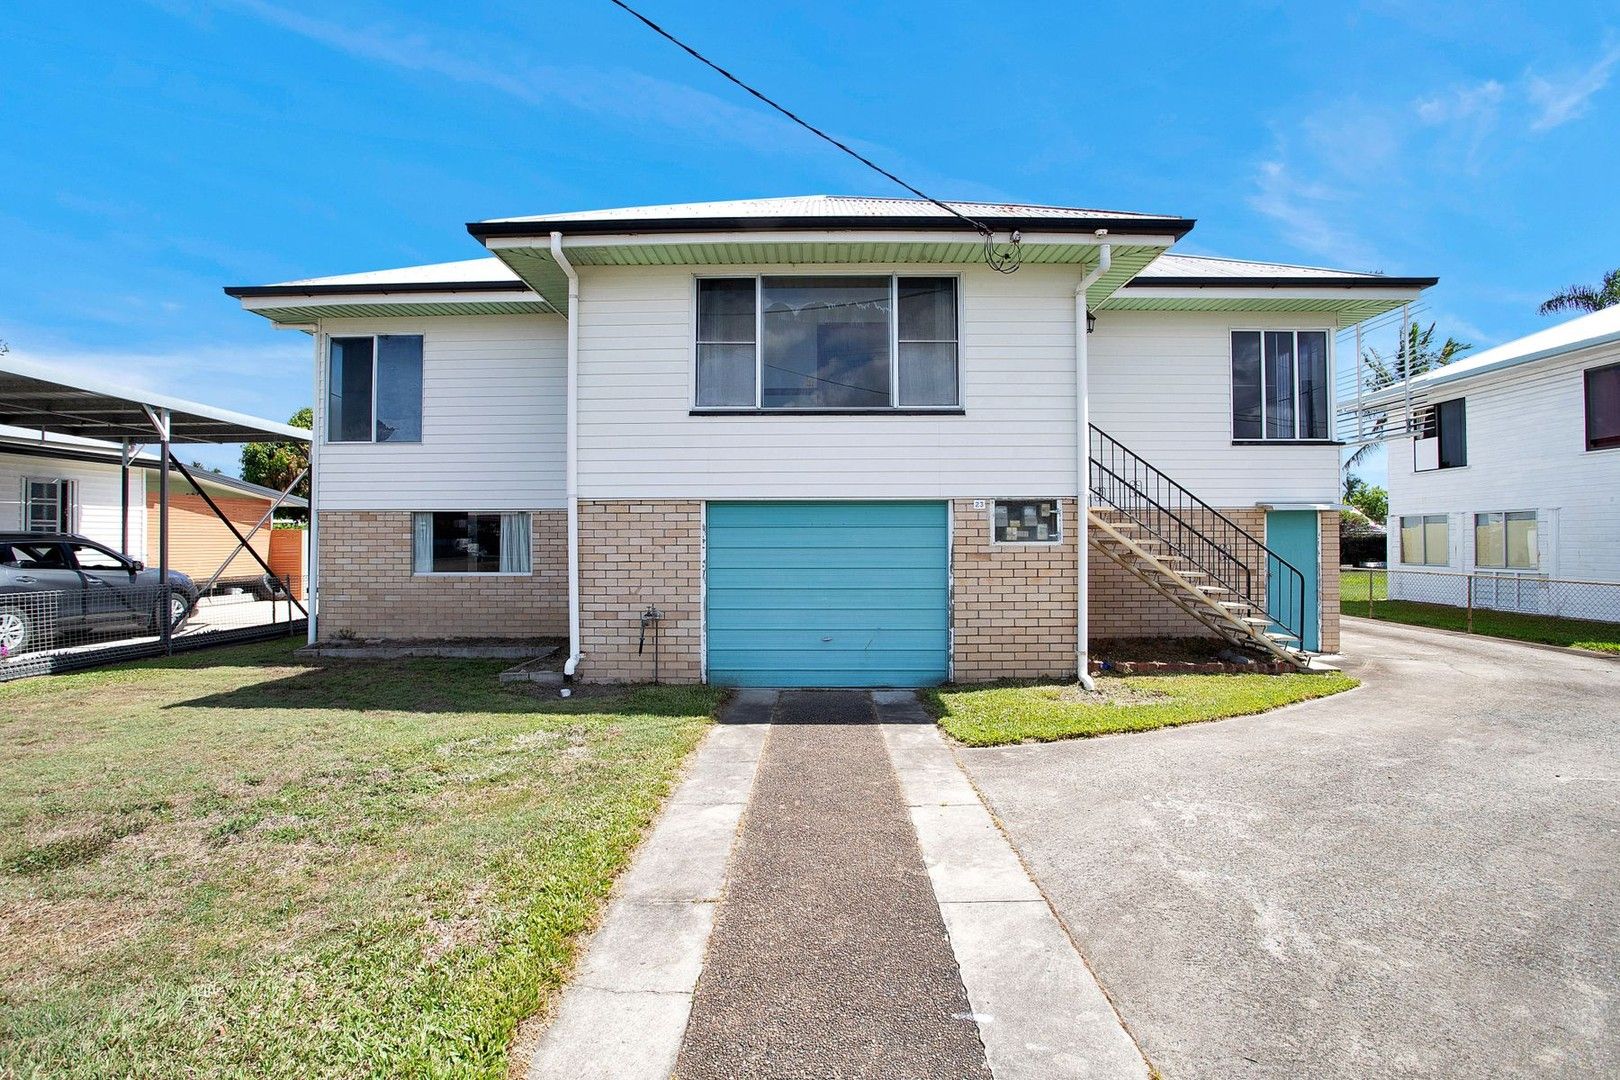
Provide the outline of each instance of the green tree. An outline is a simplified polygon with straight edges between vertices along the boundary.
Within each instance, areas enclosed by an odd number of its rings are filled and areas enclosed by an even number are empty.
[[[1409,376],[1414,377],[1447,365],[1474,348],[1472,344],[1456,340],[1448,335],[1440,345],[1435,344],[1436,324],[1432,322],[1425,328],[1414,322],[1409,326],[1407,335],[1392,355],[1386,355],[1375,347],[1364,349],[1362,360],[1365,371],[1362,388],[1365,392],[1374,393],[1405,381]],[[1344,461],[1343,468],[1346,474],[1365,459],[1375,442],[1367,442],[1357,449]],[[1388,413],[1375,418],[1370,432],[1376,438],[1389,425]]]
[[[309,464],[308,443],[251,442],[243,445],[241,453],[241,476],[246,481],[278,490],[284,490]],[[306,407],[295,412],[289,419],[289,425],[306,429],[312,428],[312,410]],[[305,476],[293,490],[293,494],[307,500],[310,494],[309,476]]]
[[[1539,312],[1543,316],[1568,310],[1590,313],[1620,304],[1620,268],[1616,268],[1604,275],[1601,285],[1595,288],[1588,286],[1574,285],[1551,297],[1540,305]]]
[[[1343,501],[1362,513],[1368,520],[1382,524],[1388,518],[1388,493],[1382,486],[1368,485],[1362,477],[1351,474],[1345,477]]]

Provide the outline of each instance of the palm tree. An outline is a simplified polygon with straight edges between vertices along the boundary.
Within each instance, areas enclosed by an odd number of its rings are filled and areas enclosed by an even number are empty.
[[[1475,347],[1470,343],[1461,342],[1449,336],[1437,348],[1434,343],[1436,324],[1431,322],[1426,329],[1414,323],[1409,326],[1406,340],[1402,341],[1392,357],[1387,357],[1376,348],[1369,347],[1364,352],[1363,361],[1367,369],[1364,385],[1365,392],[1372,393],[1449,364]],[[1364,459],[1375,443],[1371,440],[1355,450],[1343,464],[1343,470],[1347,473]],[[1386,414],[1377,417],[1372,426],[1372,434],[1376,436],[1388,423],[1390,417]]]
[[[1620,304],[1620,267],[1605,273],[1602,283],[1598,288],[1576,285],[1556,294],[1540,305],[1539,312],[1543,316],[1567,310],[1574,310],[1590,313]]]

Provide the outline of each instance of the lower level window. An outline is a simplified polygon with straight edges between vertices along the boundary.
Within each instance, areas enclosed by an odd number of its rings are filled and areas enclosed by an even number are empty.
[[[41,533],[59,533],[73,531],[73,482],[65,479],[50,479],[28,478],[24,483],[25,531]]]
[[[1448,519],[1446,515],[1427,515],[1423,516],[1404,516],[1400,518],[1400,561],[1404,564],[1442,566],[1449,563],[1449,536]]]
[[[1001,543],[1055,543],[1061,541],[1060,507],[1056,500],[996,500],[993,512],[993,539]]]
[[[1488,568],[1535,569],[1538,565],[1537,514],[1533,511],[1526,512],[1482,513],[1475,515],[1475,566]]]
[[[521,512],[482,512],[450,511],[413,514],[413,573],[420,574],[484,573],[525,574],[531,573],[530,514]]]

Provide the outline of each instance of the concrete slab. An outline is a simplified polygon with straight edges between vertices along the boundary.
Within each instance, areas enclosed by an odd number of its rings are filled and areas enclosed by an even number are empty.
[[[690,1010],[690,995],[647,992],[622,992],[575,986],[564,995],[556,1017],[539,1044],[528,1074],[530,1080],[666,1080],[673,1068]]]
[[[615,903],[591,942],[585,960],[573,982],[582,987],[619,992],[692,993],[701,971],[705,949],[714,923],[714,903],[671,903],[624,900]]]
[[[957,751],[1152,1063],[1176,1080],[1362,1080],[1369,1077],[1528,1077],[1557,1080],[1620,1076],[1620,747],[1615,737],[1620,664],[1515,643],[1346,619],[1345,669],[1364,683],[1357,691],[1255,716],[1127,736]]]
[[[938,903],[1041,900],[1042,896],[982,805],[976,802],[972,805],[911,806],[911,817]]]
[[[986,1055],[996,1080],[1147,1080],[1148,1066],[1044,900],[1004,903],[941,903],[941,909],[984,1043]]]
[[[666,1080],[676,1063],[714,923],[716,905],[724,891],[728,862],[769,728],[761,724],[720,723],[713,728],[691,758],[683,778],[616,888],[613,900],[531,1061],[528,1080]]]

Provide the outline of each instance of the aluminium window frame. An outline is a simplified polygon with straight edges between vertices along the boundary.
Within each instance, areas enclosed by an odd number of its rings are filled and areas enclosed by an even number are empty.
[[[78,493],[78,482],[71,477],[30,475],[24,475],[21,479],[21,494],[19,531],[35,535],[72,534],[76,532],[79,522],[80,511]],[[50,530],[35,530],[30,527],[32,499],[30,488],[34,484],[56,485],[57,491],[54,501],[57,518],[57,528]]]
[[[536,556],[534,540],[534,518],[538,511],[530,509],[517,510],[509,509],[481,509],[455,508],[451,509],[415,509],[408,511],[412,524],[409,535],[407,555],[411,578],[463,579],[480,578],[520,578],[533,577],[537,573],[539,560]],[[433,515],[440,513],[483,514],[501,515],[519,513],[529,517],[530,570],[526,572],[512,571],[436,571],[419,572],[415,570],[415,536],[414,519],[417,514]]]
[[[1475,511],[1470,513],[1470,552],[1474,570],[1499,575],[1543,575],[1540,545],[1542,530],[1542,516],[1539,510],[1522,508],[1485,511]],[[1531,516],[1535,530],[1536,546],[1534,550],[1535,564],[1531,566],[1516,566],[1508,563],[1508,517],[1514,514]],[[1500,565],[1484,565],[1479,562],[1478,533],[1480,516],[1501,515],[1502,545],[1500,554],[1502,561]]]
[[[1398,565],[1406,567],[1449,567],[1451,563],[1451,554],[1452,538],[1450,528],[1451,513],[1410,513],[1395,515],[1396,525],[1396,534],[1400,557]],[[1446,547],[1443,560],[1439,562],[1429,561],[1427,547],[1427,529],[1430,519],[1438,519],[1446,526]],[[1413,562],[1408,559],[1407,547],[1404,541],[1405,523],[1409,519],[1415,519],[1419,522],[1418,528],[1424,544],[1423,561]]]
[[[1612,362],[1582,369],[1582,442],[1585,453],[1607,453],[1620,452],[1620,442],[1607,446],[1593,446],[1591,434],[1591,377],[1593,373],[1613,371],[1620,373],[1620,362]]]
[[[690,287],[688,340],[689,346],[689,411],[701,415],[895,415],[918,414],[950,415],[964,413],[962,367],[963,293],[961,272],[909,273],[881,269],[868,271],[842,270],[834,273],[724,272],[693,274]],[[889,404],[880,406],[770,407],[763,406],[763,278],[770,277],[854,278],[887,277],[889,285]],[[956,337],[956,404],[947,405],[908,405],[899,403],[899,305],[898,282],[901,277],[948,278],[954,282]],[[754,401],[752,405],[699,405],[698,377],[699,282],[706,280],[751,280],[755,282]],[[705,342],[700,344],[748,344]]]
[[[324,334],[324,360],[321,381],[321,421],[320,434],[323,444],[339,446],[387,445],[392,446],[420,446],[426,442],[426,380],[428,335],[425,330],[402,329],[352,332],[326,330]],[[422,382],[420,412],[422,435],[417,441],[392,442],[376,439],[378,379],[377,375],[380,352],[378,340],[381,336],[400,337],[416,336],[422,340],[421,359]],[[330,439],[331,353],[333,341],[338,339],[368,338],[372,338],[371,368],[370,422],[368,427],[372,437],[366,439]]]
[[[1016,549],[1029,547],[1060,546],[1064,543],[1066,533],[1064,521],[1063,497],[994,497],[988,500],[986,519],[989,529],[991,547]],[[998,534],[996,526],[996,515],[997,503],[1037,503],[1050,501],[1054,506],[1054,513],[1057,529],[1056,535],[1045,540],[1034,539],[1024,540],[1003,540]]]
[[[1336,342],[1334,329],[1322,326],[1304,326],[1266,327],[1228,324],[1227,331],[1226,371],[1228,432],[1232,445],[1249,446],[1320,446],[1337,444],[1334,434],[1336,410]],[[1265,435],[1269,418],[1266,401],[1265,337],[1266,333],[1289,333],[1294,335],[1294,436],[1272,438]],[[1327,386],[1327,435],[1320,437],[1300,437],[1300,366],[1298,362],[1298,335],[1302,333],[1320,333],[1324,335],[1326,345],[1324,374]],[[1239,437],[1236,432],[1235,401],[1235,382],[1233,378],[1233,336],[1238,333],[1256,333],[1260,335],[1260,437]]]

